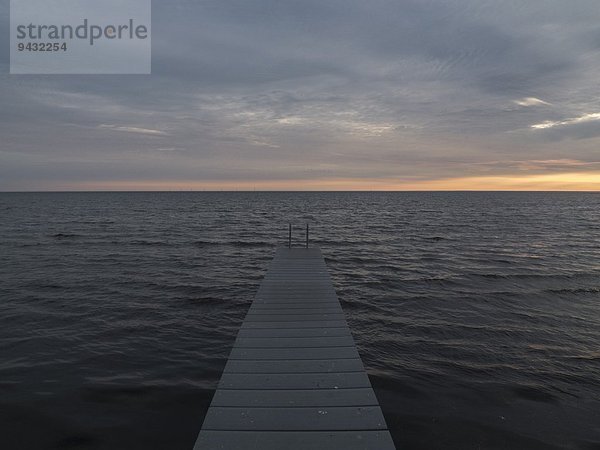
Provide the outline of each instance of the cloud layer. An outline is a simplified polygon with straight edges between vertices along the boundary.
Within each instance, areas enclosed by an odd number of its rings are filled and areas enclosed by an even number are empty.
[[[600,158],[600,99],[596,77],[600,70],[600,12],[596,0],[557,1],[405,0],[325,0],[282,1],[270,0],[177,0],[153,5],[153,76],[0,76],[0,190],[103,188],[153,188],[255,186],[269,188],[321,188],[329,186],[375,186],[456,186],[454,180],[580,175],[586,186],[597,177]],[[8,2],[3,2],[0,12],[4,36],[7,32]],[[4,72],[8,72],[6,46],[2,47]]]

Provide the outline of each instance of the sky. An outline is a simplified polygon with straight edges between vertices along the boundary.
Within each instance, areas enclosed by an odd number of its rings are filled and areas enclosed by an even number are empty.
[[[9,75],[9,45],[0,45],[0,191],[75,190],[600,190],[600,8],[596,0],[257,0],[155,0],[152,11],[152,75]],[[0,35],[8,42],[9,0],[0,0]]]

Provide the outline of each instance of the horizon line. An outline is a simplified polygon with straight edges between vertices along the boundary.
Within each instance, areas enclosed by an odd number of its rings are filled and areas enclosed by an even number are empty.
[[[495,189],[444,189],[418,190],[412,189],[397,190],[375,189],[370,190],[366,189],[342,190],[270,190],[258,189],[254,190],[242,189],[238,190],[226,189],[188,189],[154,190],[148,190],[0,190],[0,194],[25,193],[199,193],[203,192],[210,193],[324,193],[328,192],[335,193],[351,193],[355,192],[360,193],[367,192],[396,193],[429,193],[440,192],[444,193],[459,192],[508,193],[559,193],[563,192],[578,193],[600,193],[600,189],[596,190],[561,189],[539,190]]]

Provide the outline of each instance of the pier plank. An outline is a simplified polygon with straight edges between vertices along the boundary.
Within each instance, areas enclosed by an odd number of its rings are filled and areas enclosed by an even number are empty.
[[[266,385],[271,390],[324,389],[368,388],[371,385],[365,372],[361,372],[331,373],[320,373],[314,374],[310,373],[292,374],[288,373],[282,374],[248,374],[226,373],[223,374],[219,384],[219,389],[264,389]]]
[[[203,431],[199,437],[194,450],[221,450],[225,449],[248,450],[267,450],[274,449],[297,450],[370,450],[379,449],[383,450],[395,448],[388,431],[298,432],[259,432],[237,431]]]
[[[226,365],[224,373],[261,373],[276,374],[281,373],[292,374],[315,373],[342,373],[360,371],[365,371],[362,362],[358,357],[353,359],[319,360],[281,360],[273,361],[265,360],[261,361],[253,360],[229,360]]]
[[[269,337],[238,337],[235,343],[235,347],[242,348],[315,348],[336,347],[353,346],[354,342],[351,336],[348,335],[344,336],[322,337],[280,337],[276,339]]]
[[[377,406],[377,400],[371,388],[364,388],[313,390],[232,390],[221,389],[217,390],[211,406],[234,407],[323,407],[346,406]]]
[[[239,430],[276,431],[325,430],[329,431],[355,429],[381,430],[387,428],[379,406],[369,407],[315,407],[265,408],[223,407],[211,406],[205,418],[203,428],[207,430]]]
[[[342,327],[314,328],[293,328],[271,329],[241,329],[238,333],[238,337],[267,337],[271,338],[294,337],[322,337],[349,336],[351,335],[347,326]]]

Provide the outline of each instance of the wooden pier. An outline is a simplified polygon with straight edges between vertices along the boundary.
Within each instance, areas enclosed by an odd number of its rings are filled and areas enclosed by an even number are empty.
[[[272,262],[240,330],[193,450],[394,450],[394,445],[352,337],[320,251],[316,248],[279,248]]]

